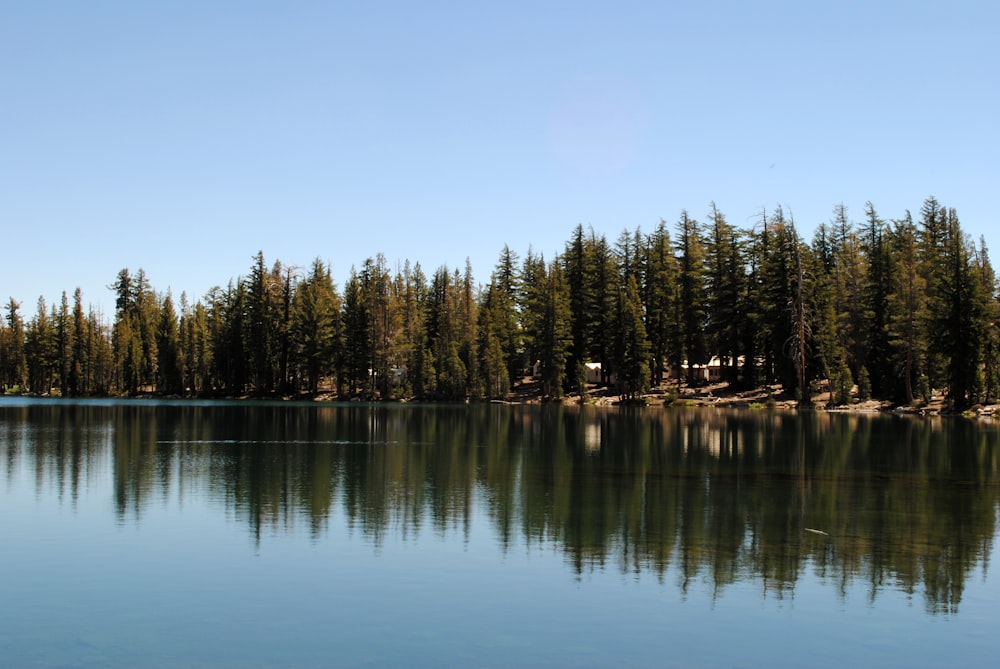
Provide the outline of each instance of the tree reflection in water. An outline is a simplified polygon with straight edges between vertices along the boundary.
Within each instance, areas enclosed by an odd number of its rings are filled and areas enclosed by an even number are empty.
[[[807,571],[842,591],[861,579],[874,600],[885,587],[923,593],[930,612],[955,612],[968,578],[988,561],[996,528],[1000,447],[995,426],[963,420],[755,411],[572,408],[557,406],[498,406],[312,405],[264,403],[25,403],[0,407],[0,449],[8,476],[19,467],[32,467],[39,492],[56,493],[70,505],[110,476],[118,522],[140,522],[146,508],[170,497],[203,497],[247,524],[258,543],[271,533],[307,530],[317,540],[329,533],[335,516],[378,547],[393,533],[413,542],[426,528],[443,537],[467,537],[477,517],[487,516],[502,550],[555,545],[577,575],[596,569],[676,579],[683,593],[693,581],[708,581],[717,594],[738,581],[755,580],[771,596],[789,594]]]

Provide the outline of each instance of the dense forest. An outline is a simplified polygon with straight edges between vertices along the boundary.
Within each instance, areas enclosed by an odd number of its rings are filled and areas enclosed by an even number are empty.
[[[713,204],[704,221],[682,212],[673,226],[663,221],[650,233],[626,230],[612,243],[600,234],[577,225],[561,253],[549,260],[529,249],[523,258],[505,246],[487,283],[477,283],[468,261],[463,270],[440,267],[428,277],[419,263],[390,267],[381,253],[353,269],[341,291],[334,283],[330,267],[317,258],[307,269],[254,257],[248,273],[192,302],[154,289],[143,270],[121,269],[111,286],[116,296],[113,318],[84,307],[80,289],[49,307],[41,297],[32,317],[11,297],[0,330],[0,386],[4,391],[75,396],[156,394],[186,396],[284,396],[325,394],[341,398],[458,400],[506,398],[526,377],[534,377],[540,396],[554,398],[587,390],[587,363],[600,362],[600,381],[631,401],[669,378],[693,384],[701,367],[716,360],[723,380],[746,388],[778,383],[805,403],[828,380],[834,402],[845,403],[855,394],[913,404],[928,401],[934,388],[944,391],[953,409],[996,400],[1000,378],[997,284],[984,241],[974,242],[963,232],[957,214],[931,197],[923,202],[917,221],[909,212],[897,220],[884,220],[868,202],[862,223],[852,222],[841,204],[807,243],[781,208],[762,212],[750,230],[733,227]]]

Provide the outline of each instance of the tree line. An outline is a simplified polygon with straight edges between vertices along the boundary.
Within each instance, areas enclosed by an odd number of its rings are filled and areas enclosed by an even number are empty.
[[[704,221],[683,212],[672,226],[662,221],[650,232],[624,230],[614,242],[578,224],[559,253],[549,260],[529,248],[523,258],[505,245],[487,283],[476,283],[468,260],[463,271],[442,266],[427,277],[419,263],[391,267],[380,253],[352,270],[342,290],[334,284],[330,267],[318,258],[307,268],[266,262],[262,251],[254,257],[248,273],[192,302],[154,289],[143,271],[120,270],[112,286],[116,308],[111,318],[84,306],[80,289],[50,308],[42,297],[30,319],[12,297],[0,328],[0,385],[4,391],[71,396],[157,394],[203,396],[283,396],[324,393],[340,398],[461,400],[505,398],[529,375],[537,379],[540,395],[553,398],[588,390],[586,363],[600,362],[600,378],[625,400],[638,399],[669,376],[695,383],[700,368],[716,359],[723,380],[748,387],[779,383],[805,403],[827,379],[834,402],[850,402],[851,393],[909,403],[928,401],[934,388],[944,391],[954,409],[996,399],[1000,382],[997,281],[983,240],[974,243],[962,229],[956,212],[930,196],[917,214],[886,221],[867,203],[862,224],[853,222],[841,204],[807,243],[782,208],[763,212],[748,230],[731,225],[713,203]]]

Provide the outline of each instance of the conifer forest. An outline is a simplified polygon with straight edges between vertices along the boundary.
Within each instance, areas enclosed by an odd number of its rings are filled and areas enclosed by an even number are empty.
[[[674,224],[662,221],[651,231],[624,231],[613,241],[579,224],[560,253],[549,259],[529,249],[522,256],[505,246],[487,280],[477,280],[468,261],[461,270],[442,266],[428,273],[417,261],[391,264],[379,253],[354,267],[342,288],[334,283],[331,268],[318,258],[306,268],[253,256],[247,274],[194,300],[157,290],[142,269],[121,269],[113,279],[114,314],[103,314],[85,305],[80,289],[49,306],[41,297],[33,314],[10,297],[0,327],[0,386],[4,392],[73,397],[146,395],[216,397],[326,396],[335,399],[502,400],[529,381],[539,397],[558,398],[587,389],[587,363],[599,362],[600,382],[625,400],[637,400],[660,383],[695,383],[697,370],[715,359],[722,379],[739,388],[778,384],[805,403],[823,382],[838,402],[850,402],[851,393],[909,404],[929,401],[932,390],[943,392],[953,410],[995,401],[1000,393],[1000,340],[997,285],[984,240],[972,240],[962,229],[956,212],[930,197],[915,214],[884,220],[868,202],[862,223],[850,221],[842,204],[808,241],[798,235],[793,219],[779,208],[761,212],[749,230],[732,226],[714,205],[701,221],[682,211]]]

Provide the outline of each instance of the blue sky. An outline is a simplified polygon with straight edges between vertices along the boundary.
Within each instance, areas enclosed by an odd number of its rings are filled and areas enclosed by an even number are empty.
[[[195,298],[249,270],[254,253],[304,268],[317,256],[329,262],[341,288],[351,267],[382,251],[392,266],[408,258],[431,272],[439,266],[462,267],[469,257],[477,279],[485,283],[505,243],[523,257],[529,246],[551,259],[580,223],[614,240],[624,228],[652,230],[661,218],[673,225],[682,209],[703,220],[713,200],[731,223],[749,229],[763,207],[789,209],[806,240],[841,201],[859,223],[869,199],[886,220],[917,211],[928,194],[956,210],[965,229],[996,252],[1000,146],[1000,4],[993,2],[376,2],[0,2],[0,219],[4,229],[0,298],[15,297],[29,316],[40,294],[50,302],[80,286],[86,302],[113,311],[110,284],[121,267],[144,268],[155,288]]]

